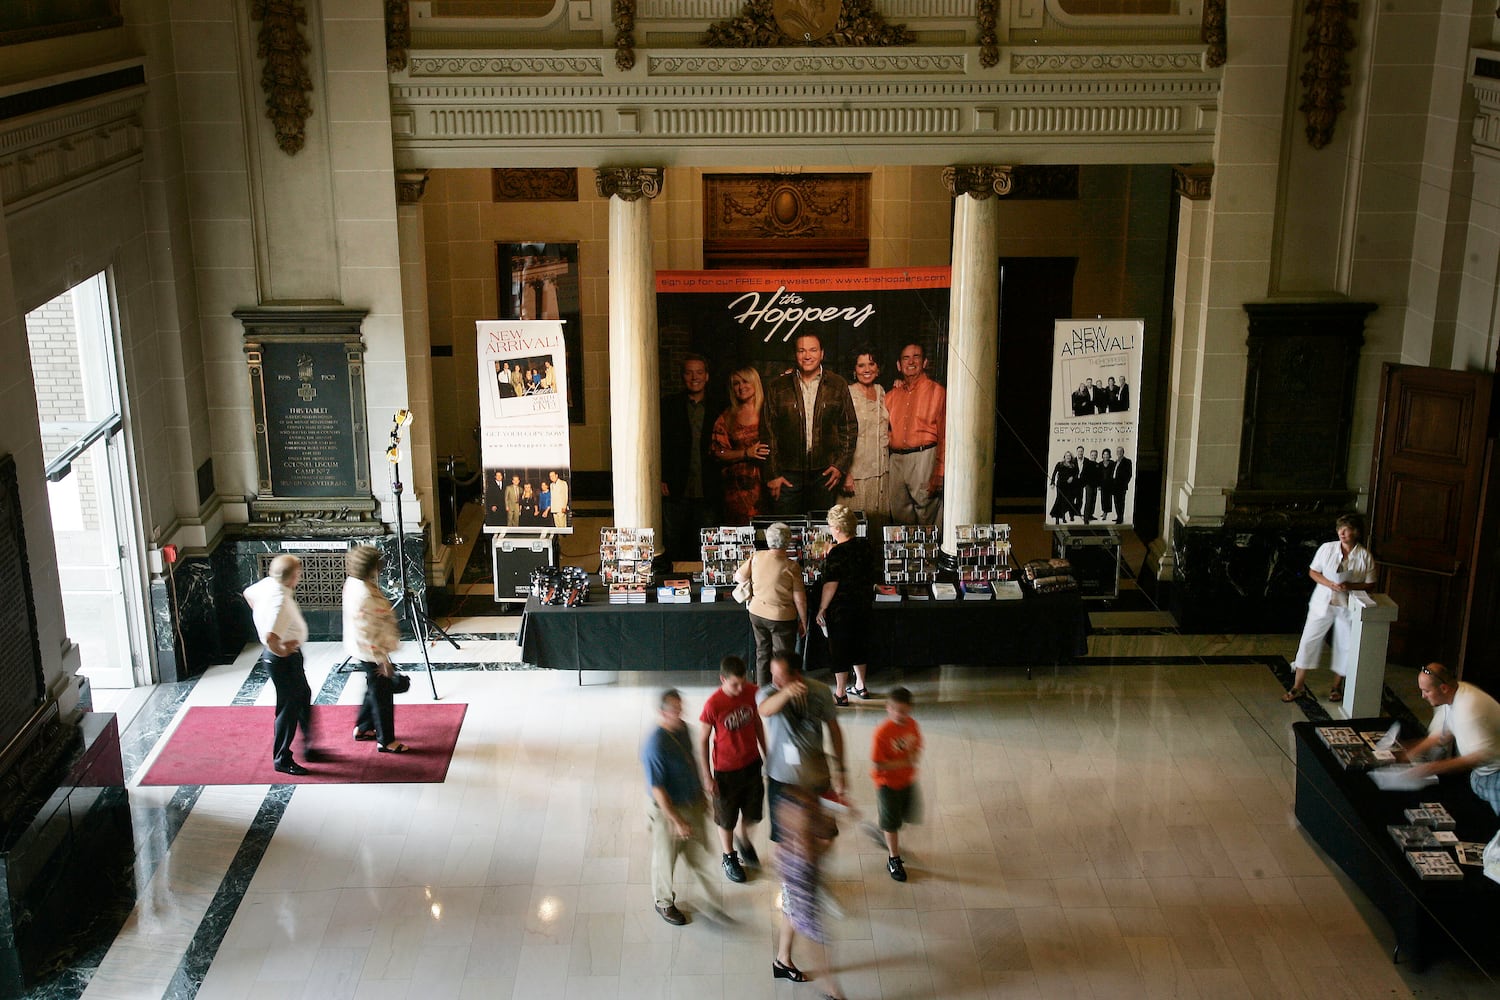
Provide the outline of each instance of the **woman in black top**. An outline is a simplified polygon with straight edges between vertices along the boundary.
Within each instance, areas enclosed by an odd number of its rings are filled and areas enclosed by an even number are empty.
[[[1079,479],[1080,471],[1076,463],[1073,452],[1064,452],[1063,458],[1054,468],[1050,483],[1055,491],[1055,496],[1049,512],[1054,519],[1054,523],[1061,523],[1065,517],[1069,521],[1073,520],[1078,507],[1073,494],[1081,484]]]
[[[849,507],[838,505],[828,511],[827,522],[836,543],[829,551],[821,575],[820,603],[816,621],[827,633],[831,665],[835,677],[834,694],[836,705],[847,706],[850,693],[867,699],[866,676],[874,587],[878,580],[878,553],[870,539],[855,536],[857,518]],[[855,685],[846,688],[851,667],[856,679]]]

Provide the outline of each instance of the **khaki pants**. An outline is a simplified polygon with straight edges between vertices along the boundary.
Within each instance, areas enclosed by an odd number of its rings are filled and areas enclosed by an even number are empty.
[[[709,851],[706,844],[704,807],[701,803],[689,806],[677,806],[677,811],[692,829],[692,835],[686,839],[678,838],[669,819],[663,813],[654,800],[649,806],[649,825],[652,835],[652,881],[656,904],[662,906],[674,903],[673,871],[679,857],[686,861],[689,872],[695,880],[705,906],[714,906],[708,878],[717,860]]]
[[[942,496],[928,493],[926,486],[936,467],[937,448],[910,454],[891,453],[889,479],[891,520],[893,524],[935,526],[940,519],[942,508]]]

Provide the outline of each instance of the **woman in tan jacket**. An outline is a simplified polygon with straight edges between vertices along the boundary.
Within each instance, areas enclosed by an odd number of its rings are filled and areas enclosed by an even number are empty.
[[[769,659],[774,652],[794,649],[798,636],[807,632],[807,599],[800,568],[788,558],[785,551],[790,539],[790,527],[778,521],[766,529],[767,550],[756,552],[735,571],[735,582],[751,581],[752,595],[747,605],[755,648],[757,683],[764,686],[770,683]]]

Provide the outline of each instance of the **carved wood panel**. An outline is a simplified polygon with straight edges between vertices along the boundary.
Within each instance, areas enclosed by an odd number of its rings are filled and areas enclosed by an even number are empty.
[[[758,261],[794,266],[815,262],[823,266],[856,266],[868,259],[870,175],[866,174],[710,174],[704,176],[704,253],[706,266],[750,265]]]

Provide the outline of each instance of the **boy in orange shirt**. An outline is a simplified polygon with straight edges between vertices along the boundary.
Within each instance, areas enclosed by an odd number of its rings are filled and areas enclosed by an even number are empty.
[[[912,696],[908,689],[898,686],[890,691],[887,700],[887,719],[878,726],[873,737],[871,775],[876,786],[879,824],[888,852],[887,870],[894,880],[905,883],[907,876],[899,848],[899,831],[904,822],[920,822],[920,804],[915,781],[917,763],[922,747],[921,731],[912,717]]]

